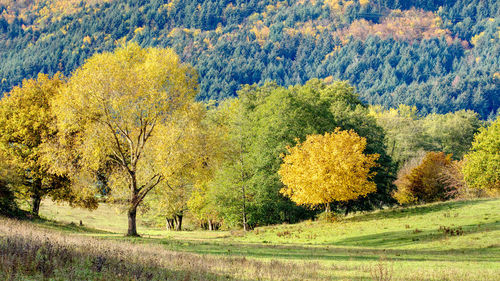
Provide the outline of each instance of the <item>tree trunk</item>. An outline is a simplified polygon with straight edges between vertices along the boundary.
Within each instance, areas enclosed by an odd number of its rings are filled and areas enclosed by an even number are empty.
[[[245,188],[243,184],[242,190],[243,208],[243,228],[245,232],[248,230],[247,222],[246,209],[246,201]]]
[[[41,198],[40,194],[36,193],[32,196],[32,209],[31,214],[36,217],[39,217],[39,211],[41,203]]]
[[[331,212],[331,208],[330,203],[329,201],[326,205],[325,209],[325,213],[330,213]]]
[[[127,236],[133,236],[137,237],[139,236],[137,232],[136,221],[137,206],[132,206],[128,211],[128,229]]]
[[[214,229],[213,228],[213,224],[211,219],[208,220],[209,231],[213,231]]]
[[[174,220],[170,218],[167,218],[166,220],[166,224],[167,230],[171,231],[172,230],[174,229]]]
[[[182,229],[182,220],[183,216],[181,215],[176,215],[176,231],[181,231]]]
[[[131,196],[129,204],[130,204],[128,212],[128,227],[127,236],[135,236],[135,237],[139,236],[137,232],[136,219],[137,209],[139,198],[139,191],[137,188],[137,182],[135,172],[130,172],[130,184]]]
[[[347,216],[351,210],[351,202],[349,202],[351,201],[347,202],[345,212],[345,216]]]

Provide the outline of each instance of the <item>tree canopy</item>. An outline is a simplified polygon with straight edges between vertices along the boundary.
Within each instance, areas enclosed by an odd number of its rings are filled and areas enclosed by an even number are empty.
[[[285,187],[279,191],[297,204],[315,206],[322,204],[327,204],[327,211],[331,211],[329,207],[331,202],[353,200],[372,192],[376,191],[376,184],[370,180],[375,174],[370,170],[377,165],[376,161],[380,155],[375,154],[365,155],[364,151],[366,147],[366,139],[358,136],[353,130],[345,131],[336,128],[333,132],[322,135],[309,135],[304,142],[300,143],[293,147],[287,147],[288,153],[283,156],[283,161],[278,172]]]
[[[62,200],[92,208],[96,206],[96,202],[90,197],[84,196],[78,191],[73,190],[68,181],[67,175],[63,173],[58,174],[51,171],[52,163],[44,161],[44,146],[52,141],[57,133],[56,118],[50,108],[50,103],[64,84],[64,78],[60,75],[56,75],[52,78],[44,74],[40,74],[37,79],[24,80],[22,87],[16,87],[0,101],[0,149],[11,167],[22,178],[15,183],[16,193],[20,198],[31,198],[32,202],[31,211],[33,215],[38,216],[41,199],[49,195],[56,200]]]
[[[480,132],[476,135],[470,152],[465,157],[465,164],[463,170],[466,182],[470,187],[485,190],[500,190],[500,117],[498,117],[489,127],[481,128]]]
[[[148,193],[168,176],[162,170],[162,154],[158,154],[155,145],[159,143],[159,138],[173,134],[166,124],[176,118],[176,114],[185,110],[192,101],[197,92],[197,74],[189,65],[182,64],[173,50],[154,48],[143,49],[138,44],[132,43],[118,49],[112,53],[105,52],[92,57],[72,75],[66,86],[56,98],[53,104],[61,134],[61,143],[69,145],[73,155],[71,165],[77,164],[76,170],[79,174],[95,175],[100,172],[106,174],[114,195],[123,196],[126,201],[129,220],[128,235],[137,236],[136,221],[137,209]],[[82,177],[74,177],[73,180],[80,180]],[[176,152],[163,150],[167,154]]]

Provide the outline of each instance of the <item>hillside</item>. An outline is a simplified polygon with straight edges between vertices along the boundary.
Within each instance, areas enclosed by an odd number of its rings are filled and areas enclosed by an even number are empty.
[[[499,42],[500,4],[495,0],[413,1],[371,0],[352,1],[336,0],[298,1],[256,0],[197,0],[59,1],[55,0],[17,1],[1,0],[0,5],[0,93],[8,91],[24,79],[34,77],[40,72],[51,74],[61,70],[67,76],[94,53],[112,49],[126,41],[136,41],[145,46],[173,47],[184,61],[193,64],[200,74],[200,100],[221,99],[235,95],[241,84],[251,84],[274,80],[281,85],[303,84],[312,78],[321,78],[327,81],[348,80],[355,86],[365,102],[391,107],[401,104],[416,105],[423,114],[434,112],[443,113],[470,108],[485,118],[493,118],[500,107],[500,46]]]
[[[258,280],[471,280],[494,280],[500,273],[497,265],[500,260],[500,220],[499,199],[478,200],[435,203],[409,208],[398,208],[367,213],[355,214],[334,223],[308,221],[297,224],[260,227],[246,234],[241,231],[219,231],[215,232],[199,231],[174,232],[142,226],[141,232],[145,234],[143,238],[125,238],[121,235],[126,227],[126,221],[113,215],[112,206],[104,204],[97,210],[92,212],[62,206],[47,202],[42,206],[42,216],[60,221],[44,221],[19,223],[0,218],[0,235],[11,239],[0,238],[0,247],[8,246],[5,242],[19,242],[1,253],[18,253],[7,258],[27,256],[24,262],[27,274],[36,261],[27,255],[41,245],[40,257],[50,249],[53,258],[48,267],[58,265],[58,270],[53,274],[67,274],[73,270],[73,276],[107,280],[119,274],[143,280],[159,279],[166,275],[175,280]],[[75,258],[65,263],[58,259],[69,255]],[[82,267],[85,262],[92,265],[84,270],[74,270]],[[84,227],[78,226],[79,220],[83,220]],[[123,261],[135,261],[131,264],[123,264]],[[85,254],[79,251],[85,245]],[[29,248],[22,243],[32,243]],[[27,254],[19,254],[20,248]],[[51,236],[51,247],[47,244]]]

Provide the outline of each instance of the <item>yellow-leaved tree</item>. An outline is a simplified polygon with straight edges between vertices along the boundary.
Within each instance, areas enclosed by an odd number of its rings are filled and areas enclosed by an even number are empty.
[[[128,223],[127,236],[137,236],[136,217],[138,207],[150,191],[164,181],[166,176],[163,172],[162,154],[179,153],[168,148],[158,150],[158,144],[163,136],[172,134],[171,128],[167,125],[192,103],[197,92],[197,75],[193,67],[181,63],[177,54],[171,49],[150,48],[144,49],[134,42],[118,49],[113,53],[107,52],[95,55],[87,60],[85,64],[74,72],[67,85],[55,99],[53,106],[58,118],[58,125],[60,132],[60,143],[66,152],[65,157],[71,160],[62,165],[62,170],[69,169],[75,171],[74,181],[84,180],[89,175],[104,174],[109,180],[112,195],[127,203]]]
[[[184,111],[178,114],[175,119],[162,126],[168,126],[169,134],[164,134],[158,137],[156,148],[160,165],[159,170],[166,178],[160,183],[159,188],[155,189],[146,201],[148,213],[156,219],[165,219],[168,230],[181,230],[184,213],[188,208],[188,202],[193,192],[210,180],[215,168],[221,157],[220,139],[217,126],[207,118],[207,112],[206,105],[201,103],[193,103]]]
[[[334,132],[321,135],[309,135],[304,142],[298,144],[294,147],[286,147],[289,153],[283,156],[283,162],[279,170],[279,174],[284,185],[280,192],[288,197],[297,204],[311,206],[326,205],[326,211],[330,212],[330,203],[337,201],[343,202],[357,198],[376,191],[376,184],[370,180],[375,174],[370,169],[377,165],[378,154],[364,154],[366,139],[357,135],[353,130],[345,131],[336,128]]]
[[[16,197],[20,199],[26,199],[31,198],[31,212],[34,216],[38,216],[41,202],[43,198],[48,196],[57,201],[65,201],[85,207],[92,208],[97,207],[92,195],[86,196],[78,190],[72,189],[69,183],[65,173],[51,173],[52,162],[43,162],[44,154],[43,146],[57,135],[56,119],[51,110],[49,104],[64,84],[64,77],[58,73],[51,78],[44,74],[39,74],[36,79],[24,80],[21,87],[16,87],[0,100],[0,153],[4,155],[5,163],[19,179],[15,184],[10,184],[15,189]]]

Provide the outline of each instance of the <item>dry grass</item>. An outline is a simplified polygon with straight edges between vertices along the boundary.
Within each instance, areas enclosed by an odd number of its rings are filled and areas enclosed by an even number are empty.
[[[150,245],[129,243],[65,234],[55,231],[41,229],[30,223],[0,218],[0,280],[24,280],[28,277],[38,280],[46,279],[57,280],[122,280],[242,280],[246,279],[255,280],[321,280],[319,273],[327,269],[317,263],[298,263],[275,261],[267,262],[235,257],[225,257],[203,256],[195,254],[174,252],[162,249],[160,245]]]

